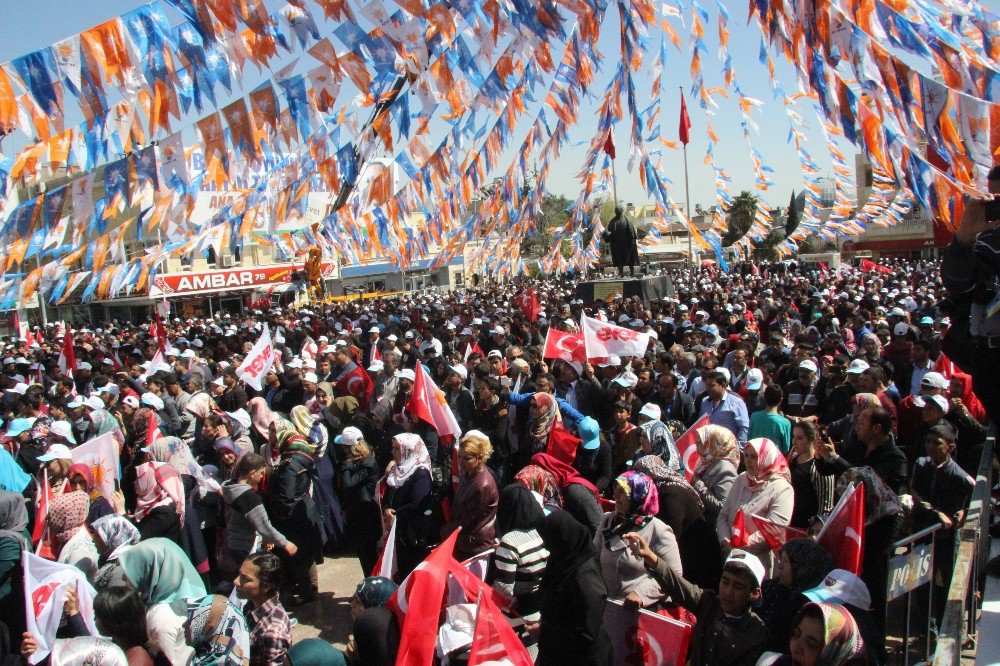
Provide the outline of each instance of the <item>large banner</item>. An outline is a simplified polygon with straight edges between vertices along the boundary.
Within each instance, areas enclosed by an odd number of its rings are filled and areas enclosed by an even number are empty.
[[[643,356],[646,352],[651,336],[647,333],[642,333],[610,323],[605,322],[582,315],[581,320],[581,329],[583,333],[586,353],[588,360],[604,359],[614,355],[622,357],[631,356]]]
[[[258,391],[262,390],[263,379],[275,362],[276,356],[268,326],[265,322],[260,338],[243,361],[236,371],[237,376]]]
[[[119,465],[119,443],[112,433],[105,433],[71,450],[71,455],[73,462],[83,464],[91,469],[96,487],[100,488],[102,496],[113,506],[113,495],[116,490],[116,484],[120,482]]]
[[[91,635],[97,636],[98,632],[94,622],[93,600],[97,593],[81,571],[72,565],[52,562],[31,553],[22,552],[27,629],[37,640],[37,650],[27,659],[30,664],[40,663],[48,656],[53,646],[63,613],[66,587],[74,586],[78,599],[79,613]]]

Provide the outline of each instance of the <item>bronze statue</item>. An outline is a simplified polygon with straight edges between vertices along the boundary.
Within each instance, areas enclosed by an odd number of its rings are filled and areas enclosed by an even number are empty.
[[[615,215],[609,223],[601,239],[608,241],[610,245],[610,253],[612,262],[618,269],[619,277],[624,277],[624,267],[629,265],[631,274],[635,277],[635,266],[639,263],[637,243],[638,237],[636,226],[633,221],[625,215],[623,207],[619,204],[615,209]]]

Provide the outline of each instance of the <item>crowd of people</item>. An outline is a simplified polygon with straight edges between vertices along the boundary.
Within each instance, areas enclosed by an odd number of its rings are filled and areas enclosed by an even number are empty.
[[[188,319],[37,328],[3,345],[0,407],[5,435],[0,454],[0,651],[31,658],[40,642],[26,624],[20,553],[33,551],[78,568],[94,588],[95,633],[82,620],[76,592],[65,591],[64,617],[48,658],[59,664],[98,650],[110,664],[394,664],[403,627],[390,602],[398,586],[441,540],[460,528],[453,555],[459,560],[486,558],[485,581],[510,604],[505,612],[537,664],[612,664],[612,645],[603,622],[608,599],[693,623],[690,664],[885,664],[884,613],[889,545],[914,530],[939,522],[936,557],[948,560],[955,527],[962,522],[995,408],[978,400],[972,379],[941,352],[950,319],[938,306],[946,293],[936,261],[894,261],[884,271],[744,263],[729,272],[673,270],[674,297],[648,303],[632,297],[584,303],[571,279],[530,280],[447,293],[425,293]],[[292,643],[293,616],[318,595],[317,568],[330,553],[354,555],[366,576],[351,599],[351,638],[344,652],[317,638]],[[548,329],[577,333],[583,314],[652,336],[645,355],[575,361],[543,358]],[[813,537],[846,488],[861,482],[866,498],[864,559],[858,575],[839,568]],[[416,373],[424,372],[438,385],[462,432],[454,443],[413,412]],[[120,451],[120,486],[110,497],[90,466],[73,461],[76,447],[109,434]],[[279,355],[259,391],[247,385],[236,371],[267,325]],[[759,531],[733,547],[737,513],[804,531],[775,550]],[[676,443],[686,433],[694,437],[700,460],[688,470]],[[396,563],[391,578],[374,575],[390,550]],[[460,659],[471,636],[441,659]],[[541,311],[521,307],[530,289]],[[66,373],[68,334],[76,360]]]

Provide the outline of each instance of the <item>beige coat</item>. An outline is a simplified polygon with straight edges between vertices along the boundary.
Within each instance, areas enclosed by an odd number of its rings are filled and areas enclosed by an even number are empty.
[[[622,599],[632,592],[636,592],[645,607],[653,605],[664,597],[661,587],[645,567],[642,559],[633,555],[619,536],[612,536],[609,548],[605,546],[603,532],[610,526],[615,514],[611,512],[605,514],[595,537],[595,545],[598,551],[599,559],[609,598]],[[676,572],[682,575],[682,564],[675,536],[671,528],[659,519],[655,517],[637,531],[647,542],[652,550]]]
[[[748,486],[748,478],[745,472],[739,475],[733,484],[726,501],[718,517],[716,526],[720,541],[731,537],[734,520],[738,511],[742,508],[744,512],[747,531],[751,533],[749,537],[749,543],[743,549],[758,556],[765,568],[768,579],[773,575],[774,561],[772,550],[762,535],[756,532],[750,515],[757,515],[779,525],[788,526],[794,507],[794,491],[790,483],[782,478],[774,479],[756,492],[750,490]]]

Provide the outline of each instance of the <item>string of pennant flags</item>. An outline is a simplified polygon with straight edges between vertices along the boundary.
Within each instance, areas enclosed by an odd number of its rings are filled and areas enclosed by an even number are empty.
[[[271,14],[261,0],[157,0],[0,66],[0,133],[16,135],[22,147],[0,159],[0,310],[41,294],[53,304],[80,293],[83,301],[144,292],[167,258],[238,248],[250,236],[292,261],[313,246],[349,265],[379,259],[403,268],[429,256],[439,266],[462,254],[475,271],[506,278],[529,270],[519,242],[537,228],[555,161],[569,145],[587,146],[577,176],[580,191],[538,267],[545,272],[583,271],[600,261],[600,205],[615,195],[615,127],[628,122],[627,172],[637,177],[655,206],[648,248],[677,222],[688,228],[697,247],[722,259],[727,212],[734,200],[712,119],[720,105],[735,104],[752,168],[757,205],[750,228],[735,248],[745,254],[770,234],[776,222],[770,204],[774,173],[759,142],[756,116],[773,104],[783,107],[801,172],[805,204],[799,225],[776,249],[786,257],[812,236],[836,239],[899,223],[916,203],[952,229],[960,217],[963,197],[980,193],[1000,143],[1000,18],[972,0],[840,0],[817,4],[803,0],[751,0],[747,16],[762,34],[757,64],[768,73],[771,104],[744,94],[730,47],[731,9],[721,0],[714,3],[721,85],[713,88],[703,72],[711,14],[698,0],[549,0],[529,4],[523,0],[292,0]],[[688,53],[689,95],[703,115],[716,204],[710,228],[700,233],[677,204],[663,166],[690,139],[686,105],[678,133],[666,128],[662,108],[677,71],[669,49]],[[859,209],[841,140],[852,144],[874,165],[872,195]],[[818,132],[833,167],[833,207],[824,213],[819,165],[806,146],[809,131]],[[599,71],[612,73],[596,100],[596,128],[579,137],[582,103],[594,97]],[[227,203],[206,219],[192,219],[198,195],[225,190]],[[618,53],[602,55],[596,46],[602,30],[620,30]],[[324,211],[308,211],[310,195],[328,194]],[[795,81],[779,81],[776,58],[790,65]],[[296,220],[308,220],[295,231],[278,230]],[[142,249],[125,245],[133,232]],[[573,250],[567,259],[559,249],[566,241]]]

